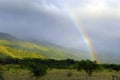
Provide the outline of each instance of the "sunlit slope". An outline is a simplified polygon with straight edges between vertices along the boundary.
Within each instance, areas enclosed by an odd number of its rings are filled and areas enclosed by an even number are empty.
[[[3,40],[0,40],[0,54],[0,58],[5,58],[9,57],[14,58],[21,58],[19,59],[26,58],[39,58],[43,59],[46,57],[42,55],[34,52],[29,52],[31,51],[23,50],[18,48],[10,47],[16,44],[14,43],[12,44],[11,42]],[[4,44],[2,43],[1,42],[4,42]],[[5,44],[5,42],[6,42],[6,43]],[[7,45],[7,43],[8,43],[8,44]]]
[[[73,58],[75,57],[71,54],[69,54],[65,51],[61,49],[56,47],[52,47],[52,45],[48,46],[44,46],[39,44],[39,45],[37,44],[25,41],[19,40],[15,38],[10,35],[4,34],[6,35],[1,34],[3,35],[0,35],[0,58],[8,58],[6,57],[18,58],[22,59],[23,58],[39,58],[43,59],[47,58],[54,59],[62,59]]]

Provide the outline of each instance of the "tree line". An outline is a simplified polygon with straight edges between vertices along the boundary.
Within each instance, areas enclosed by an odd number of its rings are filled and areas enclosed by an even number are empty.
[[[47,72],[48,68],[49,70],[54,69],[75,69],[79,71],[83,70],[90,76],[92,75],[93,71],[95,71],[105,69],[109,70],[120,71],[120,65],[118,64],[99,64],[95,61],[86,60],[76,61],[72,59],[61,60],[49,59],[41,60],[43,59],[35,59],[37,58],[33,59],[26,58],[24,59],[18,59],[9,58],[5,59],[0,59],[0,65],[12,64],[16,64],[20,66],[20,68],[25,69],[27,69],[31,71],[35,77],[39,77],[44,76]],[[0,73],[1,75],[1,70]]]

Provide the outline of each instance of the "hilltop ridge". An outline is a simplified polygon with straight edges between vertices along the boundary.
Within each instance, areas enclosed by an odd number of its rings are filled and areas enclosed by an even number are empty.
[[[14,58],[39,58],[43,59],[47,58],[54,59],[61,59],[74,58],[72,59],[77,58],[75,55],[71,54],[64,50],[60,48],[55,45],[46,43],[44,47],[44,42],[43,44],[39,43],[41,44],[33,43],[31,42],[18,39],[15,37],[9,34],[5,33],[0,33],[0,52],[1,58],[11,57]]]

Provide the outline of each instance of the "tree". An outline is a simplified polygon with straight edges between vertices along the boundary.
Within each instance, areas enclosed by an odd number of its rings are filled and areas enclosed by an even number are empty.
[[[35,77],[40,77],[44,76],[47,72],[47,67],[41,64],[37,65],[39,64],[34,63],[29,65],[30,68],[29,68],[31,72],[32,72]]]
[[[86,60],[83,60],[79,62],[77,66],[77,70],[79,71],[83,69],[90,77],[95,69],[96,70],[98,67],[97,63],[95,62],[97,61],[92,61],[88,60],[84,61]]]
[[[45,75],[47,72],[47,67],[44,65],[33,61],[29,61],[27,62],[23,62],[21,65],[22,68],[25,68],[31,71],[32,74],[33,72],[33,76],[37,77],[41,77]]]

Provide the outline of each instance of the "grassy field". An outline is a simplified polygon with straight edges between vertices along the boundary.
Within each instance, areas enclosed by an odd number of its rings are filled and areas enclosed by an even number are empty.
[[[83,71],[79,72],[75,70],[59,70],[56,69],[49,71],[47,75],[46,76],[41,79],[43,80],[86,80],[86,73]],[[112,75],[116,75],[116,76],[120,77],[120,72],[114,72],[104,71],[106,72],[103,71],[101,72],[94,72],[92,76],[87,78],[89,79],[87,80],[112,80]],[[71,77],[70,75],[71,73]]]
[[[31,74],[28,70],[17,68],[17,67],[13,69],[11,68],[9,69],[8,67],[6,71],[6,68],[3,73],[3,76],[5,80],[86,80],[86,73],[83,71],[79,72],[75,70],[61,69],[57,69],[49,70],[45,76],[41,78],[36,78],[32,76],[32,72]],[[120,76],[120,72],[108,71],[103,71],[101,72],[94,72],[92,76],[87,78],[87,80],[113,80],[112,77],[114,75],[118,76],[119,78]],[[120,80],[120,79],[114,79],[116,80]]]

